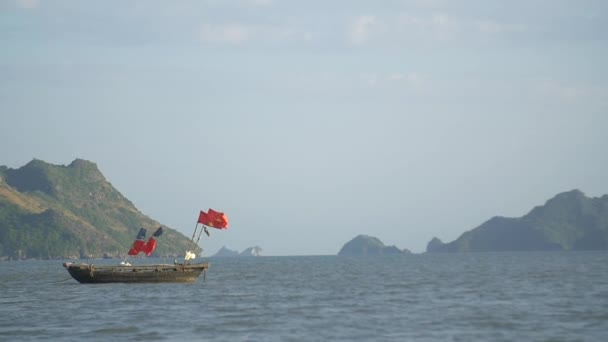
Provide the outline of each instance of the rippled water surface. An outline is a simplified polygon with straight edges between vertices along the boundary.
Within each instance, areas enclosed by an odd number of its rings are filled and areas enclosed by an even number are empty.
[[[205,281],[201,278],[195,284],[113,284],[83,285],[70,278],[61,261],[0,262],[0,341],[42,340],[65,341],[79,340],[120,341],[124,340],[209,341],[408,341],[498,341],[502,340],[517,341],[603,341],[608,335],[608,252],[586,253],[527,253],[420,255],[392,257],[350,258],[333,256],[299,257],[213,258]],[[173,262],[165,260],[145,260],[149,262]]]

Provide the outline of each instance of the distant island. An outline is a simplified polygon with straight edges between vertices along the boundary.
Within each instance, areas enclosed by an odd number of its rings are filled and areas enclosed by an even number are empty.
[[[357,256],[380,255],[390,255],[407,254],[412,253],[406,249],[402,250],[394,246],[387,246],[381,241],[375,237],[364,235],[359,235],[345,244],[338,253],[339,256]]]
[[[261,256],[262,250],[263,249],[257,246],[253,247],[250,247],[246,249],[240,253],[237,251],[228,249],[224,245],[217,253],[212,256],[213,257],[244,257]]]
[[[496,217],[492,218],[473,230],[465,232],[457,239],[449,243],[444,243],[436,237],[427,244],[426,253],[453,252],[527,251],[608,250],[608,194],[598,198],[587,198],[584,193],[577,189],[561,193],[550,199],[544,205],[533,208],[528,214],[518,218]]]
[[[114,258],[124,256],[141,226],[148,229],[164,226],[165,232],[159,240],[154,256],[177,256],[186,251],[190,242],[189,238],[143,214],[108,181],[93,162],[77,158],[67,166],[51,164],[35,159],[17,169],[0,166],[0,260],[84,258]],[[608,195],[591,199],[578,189],[556,195],[543,205],[534,208],[527,214],[518,218],[494,217],[449,243],[443,243],[439,238],[434,238],[427,244],[426,253],[463,252],[520,251],[608,250]],[[385,245],[376,237],[359,235],[344,245],[337,255],[393,255],[411,253],[407,250]],[[213,256],[261,256],[262,248],[255,246],[240,252],[232,251],[224,247]],[[200,247],[195,247],[195,253],[200,254]]]
[[[50,164],[38,159],[34,159],[22,167],[17,169],[0,166],[0,260],[80,258],[107,258],[120,257],[125,255],[141,227],[157,229],[161,224],[140,212],[135,206],[108,182],[95,163],[81,159],[76,159],[67,166]],[[175,256],[186,251],[190,238],[162,224],[164,231],[162,237],[157,239],[158,245],[154,255],[159,256]],[[199,253],[200,248],[196,247],[194,252]]]

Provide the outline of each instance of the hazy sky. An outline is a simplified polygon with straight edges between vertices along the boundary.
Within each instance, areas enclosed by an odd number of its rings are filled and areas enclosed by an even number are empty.
[[[493,216],[520,216],[560,192],[578,188],[591,197],[608,193],[608,1],[449,1],[435,0],[401,1],[282,1],[278,0],[194,1],[72,1],[0,0],[0,165],[18,168],[35,158],[64,166],[77,157],[95,162],[109,181],[143,213],[191,237],[200,209],[214,208],[227,214],[232,225],[228,231],[211,231],[211,237],[200,241],[208,256],[223,246],[240,251],[257,244],[267,255],[335,254],[348,241],[360,233],[376,236],[385,243],[421,253],[432,236],[449,242]]]

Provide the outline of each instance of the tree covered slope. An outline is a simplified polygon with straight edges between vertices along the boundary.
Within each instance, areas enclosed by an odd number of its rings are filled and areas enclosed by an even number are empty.
[[[161,224],[139,212],[135,206],[108,182],[93,162],[77,159],[67,166],[51,164],[35,159],[22,167],[14,170],[0,165],[0,259],[48,258],[120,256],[125,255],[140,227],[147,228],[150,234]],[[175,230],[166,227],[165,232],[158,240],[157,255],[170,255],[183,254],[190,239]]]
[[[598,198],[588,198],[580,190],[573,190],[568,192],[560,193],[541,206],[536,207],[522,217],[516,218],[494,217],[473,230],[466,232],[455,241],[445,244],[435,237],[427,246],[427,252],[474,252],[497,251],[534,251],[557,250],[608,250],[608,194]]]

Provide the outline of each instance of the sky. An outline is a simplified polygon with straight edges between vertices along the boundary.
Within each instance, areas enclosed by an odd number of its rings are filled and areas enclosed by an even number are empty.
[[[608,1],[525,0],[299,1],[266,0],[128,1],[0,0],[0,164],[17,169],[34,158],[65,166],[77,157],[95,162],[108,181],[146,215],[191,237],[200,210],[211,208],[227,213],[231,228],[200,239],[205,255],[212,255],[223,246],[240,251],[252,246],[261,246],[264,255],[332,255],[358,234],[374,235],[386,244],[422,253],[433,236],[449,242],[494,216],[520,217],[558,193],[576,188],[595,198],[608,192]]]

